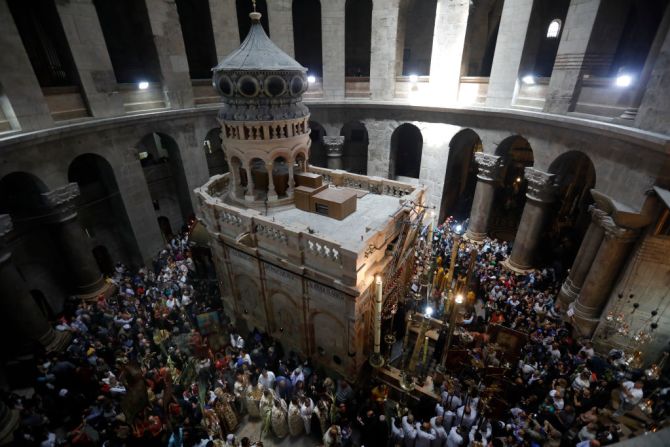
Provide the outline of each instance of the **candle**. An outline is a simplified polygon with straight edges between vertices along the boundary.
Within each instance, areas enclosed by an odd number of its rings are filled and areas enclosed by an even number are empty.
[[[422,362],[425,368],[426,363],[429,340],[429,336],[425,336],[424,347],[423,354],[423,358]]]
[[[374,353],[379,355],[380,351],[381,331],[382,296],[382,278],[378,274],[375,278],[375,285],[376,289],[375,298],[375,308],[374,331]]]

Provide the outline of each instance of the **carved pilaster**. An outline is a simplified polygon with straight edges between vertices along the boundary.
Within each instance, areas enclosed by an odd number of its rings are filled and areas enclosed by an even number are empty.
[[[495,155],[481,152],[478,152],[474,154],[478,169],[477,177],[481,180],[489,183],[498,181],[500,176],[500,157]]]
[[[557,191],[557,187],[554,183],[554,174],[547,173],[530,167],[525,167],[525,177],[528,183],[526,195],[528,199],[543,203],[549,203],[555,200]]]

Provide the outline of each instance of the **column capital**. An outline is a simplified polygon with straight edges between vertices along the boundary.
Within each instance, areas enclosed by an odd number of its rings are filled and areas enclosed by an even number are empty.
[[[326,147],[328,157],[341,157],[343,154],[343,148],[345,137],[343,136],[323,136],[322,144]]]
[[[549,203],[554,201],[556,197],[557,188],[554,182],[555,174],[552,174],[541,171],[531,167],[526,167],[524,175],[528,183],[526,195],[528,199],[543,203]]]
[[[56,220],[60,222],[76,217],[75,200],[80,194],[80,190],[77,183],[71,183],[41,194],[47,206],[56,209],[63,214]]]
[[[591,204],[593,205],[589,205],[588,210],[591,215],[592,222],[596,223],[598,225],[603,226],[602,221],[610,215],[605,211],[599,208],[596,204]]]
[[[639,231],[637,230],[627,228],[617,225],[613,218],[610,216],[606,216],[600,220],[599,224],[604,228],[605,234],[605,238],[610,240],[614,239],[622,243],[626,243],[633,242],[637,237]]]
[[[481,152],[476,152],[474,155],[478,168],[477,178],[486,182],[494,182],[499,180],[500,168],[500,156]]]

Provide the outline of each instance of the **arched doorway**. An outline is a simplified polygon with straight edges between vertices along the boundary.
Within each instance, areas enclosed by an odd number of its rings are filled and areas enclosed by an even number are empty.
[[[345,124],[341,129],[340,136],[344,136],[343,157],[343,161],[344,169],[350,172],[363,175],[367,174],[368,144],[369,144],[368,133],[365,125],[357,121],[353,121]]]
[[[272,168],[272,175],[275,191],[279,198],[283,198],[287,196],[288,183],[289,179],[288,167],[289,167],[287,160],[283,157],[278,157],[273,161]]]
[[[500,177],[501,181],[500,187],[497,188],[489,227],[489,232],[492,237],[509,241],[513,240],[520,221],[525,203],[527,182],[525,176],[525,167],[533,167],[534,161],[533,152],[527,140],[521,136],[515,135],[503,140],[496,149],[495,154],[501,157],[500,165],[501,169]]]
[[[254,11],[254,6],[250,0],[236,0],[236,6],[240,43],[245,39],[251,27],[251,21],[249,14]],[[262,14],[261,19],[261,24],[266,34],[270,37],[269,26],[269,18],[266,0],[256,0],[255,5],[256,11]]]
[[[179,228],[181,222],[186,222],[193,213],[188,187],[181,159],[181,155],[177,143],[170,137],[161,133],[152,133],[143,137],[138,145],[138,151],[140,160],[156,214],[165,216]]]
[[[292,8],[293,16],[293,25],[295,58],[299,63],[308,69],[308,74],[318,77],[322,77],[322,42],[321,19],[321,4],[319,0],[293,0]]]
[[[476,187],[477,179],[477,166],[474,158],[474,154],[483,150],[482,143],[477,133],[470,129],[463,129],[454,136],[449,145],[449,151],[447,167],[445,175],[439,221],[443,222],[449,216],[453,216],[459,220],[464,220],[469,216]]]
[[[411,75],[426,76],[430,74],[431,55],[432,51],[436,12],[437,0],[401,0],[399,8],[398,26],[396,75],[407,76]]]
[[[78,199],[78,208],[79,220],[94,246],[104,246],[108,251],[107,256],[118,261],[134,264],[141,263],[142,259],[133,236],[133,233],[112,167],[106,159],[99,155],[90,153],[77,156],[70,164],[68,170],[68,181],[78,184],[80,191]]]
[[[323,143],[323,137],[327,135],[324,127],[315,121],[309,121],[310,133],[310,138],[311,142],[309,160],[311,165],[327,168],[327,150]]]
[[[539,255],[545,254],[545,263],[557,260],[561,262],[563,268],[568,268],[572,263],[591,220],[588,209],[593,202],[590,190],[595,187],[596,177],[594,165],[587,155],[579,151],[571,151],[561,155],[553,161],[549,168],[549,172],[555,175],[555,183],[558,187],[557,198],[553,205],[544,237],[540,238]]]
[[[420,129],[412,124],[405,123],[396,128],[391,137],[390,166],[390,178],[395,179],[399,177],[405,177],[418,179],[420,175],[423,142],[423,138]]]
[[[172,227],[169,218],[165,216],[158,216],[157,221],[163,237],[166,242],[170,240],[173,236]]]
[[[347,0],[345,7],[345,76],[369,77],[370,73],[371,39],[372,11],[372,0]]]
[[[229,172],[229,167],[222,146],[222,141],[220,136],[221,130],[220,128],[215,128],[210,130],[207,134],[204,142],[204,146],[209,174],[210,176],[222,174]]]

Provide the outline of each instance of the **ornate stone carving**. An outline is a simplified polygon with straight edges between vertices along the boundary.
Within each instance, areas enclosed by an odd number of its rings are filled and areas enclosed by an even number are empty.
[[[592,221],[597,224],[603,226],[602,223],[605,218],[609,217],[608,213],[599,208],[598,206],[594,205],[589,205],[589,206],[588,210],[591,215]]]
[[[341,157],[343,154],[344,136],[323,136],[323,144],[326,148],[328,157]]]
[[[58,207],[71,204],[80,194],[80,190],[77,183],[70,183],[66,185],[44,193],[42,195],[47,205],[51,207]]]
[[[499,180],[500,166],[500,157],[495,155],[481,152],[477,152],[474,154],[475,160],[478,166],[478,178],[485,181],[492,182]]]
[[[529,199],[545,203],[552,202],[556,197],[557,187],[554,183],[555,174],[551,174],[529,167],[525,167],[525,177],[528,183],[526,195]]]
[[[13,224],[11,218],[9,214],[0,214],[0,237],[3,237],[13,230]]]
[[[599,224],[604,228],[605,232],[605,237],[608,239],[616,239],[623,243],[633,242],[637,237],[638,231],[617,225],[612,217],[606,215],[600,220]]]

